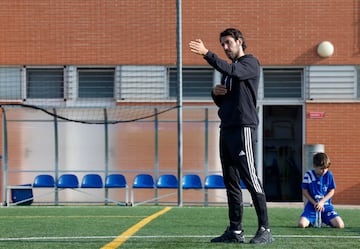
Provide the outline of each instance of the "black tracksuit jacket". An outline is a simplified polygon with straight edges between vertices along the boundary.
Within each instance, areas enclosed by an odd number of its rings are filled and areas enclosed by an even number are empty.
[[[228,91],[226,95],[222,96],[215,96],[212,92],[212,97],[215,103],[219,108],[218,114],[221,120],[220,128],[224,128],[238,126],[244,126],[256,128],[259,122],[256,108],[257,104],[257,96],[260,74],[260,65],[258,59],[249,54],[241,57],[236,61],[230,64],[210,51],[203,58],[213,67],[222,74],[221,84],[226,85]]]

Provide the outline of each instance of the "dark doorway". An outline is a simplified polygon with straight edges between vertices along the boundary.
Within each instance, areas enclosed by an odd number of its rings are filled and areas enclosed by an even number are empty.
[[[302,201],[301,185],[302,175],[302,106],[273,105],[263,107],[263,156],[263,165],[264,187],[268,201]]]

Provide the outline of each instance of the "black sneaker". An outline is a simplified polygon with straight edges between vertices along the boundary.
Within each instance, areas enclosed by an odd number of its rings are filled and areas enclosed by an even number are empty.
[[[245,239],[243,231],[235,231],[229,230],[229,226],[224,233],[221,236],[213,238],[211,241],[213,243],[245,243]]]
[[[255,244],[268,244],[273,242],[272,234],[271,233],[270,229],[265,229],[264,227],[260,227],[260,228],[257,232],[255,236],[250,240],[250,243]]]

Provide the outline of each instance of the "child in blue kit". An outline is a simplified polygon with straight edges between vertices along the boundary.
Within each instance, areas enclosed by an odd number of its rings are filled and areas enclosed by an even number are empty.
[[[344,228],[344,223],[342,219],[335,210],[331,202],[336,187],[333,175],[329,170],[330,164],[330,160],[326,153],[316,153],[313,158],[313,169],[306,172],[302,182],[302,192],[304,197],[308,200],[302,213],[297,226],[304,228],[314,226],[318,221],[320,224],[317,226],[321,226],[321,223],[325,223],[325,224],[335,228]]]

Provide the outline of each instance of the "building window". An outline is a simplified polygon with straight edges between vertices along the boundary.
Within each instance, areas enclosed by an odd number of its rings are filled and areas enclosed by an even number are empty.
[[[360,67],[358,67],[357,70],[356,77],[357,75],[356,79],[357,77],[357,97],[360,98]]]
[[[183,98],[190,100],[198,100],[200,99],[205,100],[209,100],[211,97],[211,90],[213,86],[214,78],[214,70],[211,68],[183,68],[182,73],[183,71],[183,76],[182,80],[183,86]],[[177,68],[169,68],[169,94],[171,98],[176,98],[178,90],[177,77]]]
[[[356,67],[349,65],[339,65],[335,66],[329,65],[315,65],[307,67],[309,68],[306,78],[309,83],[308,94],[308,98],[314,100],[318,100],[323,99],[332,100],[339,99],[337,100],[354,99],[356,96]]]
[[[124,101],[145,101],[162,100],[166,100],[168,97],[166,81],[167,73],[167,69],[165,66],[127,65],[122,66],[118,66],[115,74],[116,76],[115,85],[116,99]]]
[[[44,69],[34,68],[28,68],[26,71],[26,80],[27,98],[38,99],[45,99],[43,98],[49,99],[64,98],[64,81],[63,68],[54,68],[50,69],[48,68]]]
[[[264,98],[302,98],[303,69],[263,69],[264,94]]]
[[[14,100],[21,99],[21,69],[16,67],[12,68],[0,68],[0,99],[5,100]]]
[[[114,98],[114,82],[115,68],[101,68],[93,69],[95,68],[88,69],[90,68],[83,69],[79,68],[78,71],[78,98]]]

